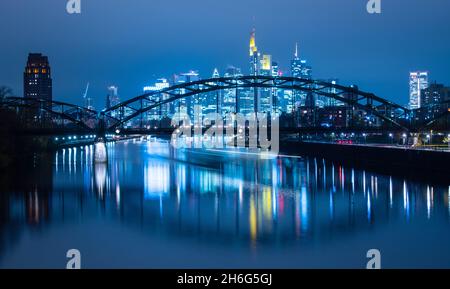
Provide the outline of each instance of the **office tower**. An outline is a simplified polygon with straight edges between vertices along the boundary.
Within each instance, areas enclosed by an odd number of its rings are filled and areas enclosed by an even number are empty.
[[[287,111],[284,109],[283,111],[283,107],[286,105],[283,103],[283,90],[281,89],[273,88],[271,89],[272,97],[272,105],[273,111],[274,109],[276,113],[280,114],[284,111]],[[277,77],[281,75],[278,64],[277,62],[273,61],[272,64],[272,69],[271,74],[273,77]]]
[[[116,105],[120,103],[120,100],[118,94],[118,87],[113,85],[107,87],[107,92],[106,101],[105,105],[107,109]],[[120,116],[117,111],[113,111],[111,114],[112,117],[119,118]]]
[[[426,88],[421,91],[421,102],[420,106],[424,111],[424,117],[428,119],[436,116],[448,110],[449,106],[448,101],[450,101],[450,87],[446,87],[442,84],[438,84],[434,82]]]
[[[267,76],[271,76],[272,74],[272,56],[270,55],[265,54],[261,57],[260,61],[260,65],[259,72],[260,70],[260,75]]]
[[[205,115],[211,113],[216,113],[214,112],[220,113],[221,99],[221,95],[222,90],[215,90],[217,91],[213,91],[206,93],[205,100],[205,102],[203,106],[203,114]],[[220,74],[217,68],[214,69],[211,79],[215,79],[220,78]],[[214,83],[209,83],[210,85],[214,85]]]
[[[41,99],[45,100],[52,101],[52,86],[51,69],[49,64],[48,57],[43,55],[39,53],[29,53],[27,63],[25,68],[23,81],[24,87],[24,98],[32,98]]]
[[[145,86],[143,89],[144,93],[149,93],[149,100],[154,102],[158,102],[169,98],[169,95],[165,93],[157,93],[163,90],[170,87],[168,80],[164,78],[159,78],[154,84],[149,86]],[[170,108],[169,104],[164,104],[148,112],[148,119],[159,119],[159,117],[168,117],[170,113]]]
[[[299,56],[298,46],[297,42],[295,46],[295,51],[293,60],[291,62],[291,73],[292,77],[296,77],[301,78],[302,66],[301,60]]]
[[[107,109],[111,108],[111,98],[109,92],[106,96],[105,107]]]
[[[271,112],[272,110],[272,89],[270,88],[260,88],[262,89],[258,89],[258,111],[261,112]],[[272,59],[271,55],[264,54],[260,59],[259,70],[259,75],[264,76],[272,76]]]
[[[184,112],[188,114],[192,119],[194,116],[194,106],[197,104],[201,104],[202,98],[205,96],[201,95],[194,95],[196,96],[191,96],[175,101],[173,111],[182,113]],[[173,81],[174,85],[180,85],[192,82],[199,81],[199,73],[194,70],[190,70],[189,72],[176,75],[174,75],[174,79]],[[186,89],[181,88],[174,93],[182,94],[186,94]]]
[[[256,44],[256,32],[254,28],[251,34],[249,47],[250,61],[250,75],[254,75],[255,76],[259,74],[258,67],[259,69],[259,55],[258,50]]]
[[[107,88],[111,106],[114,106],[120,103],[120,99],[118,93],[118,87],[113,85],[112,85]]]
[[[239,88],[234,88],[230,89],[225,89],[223,92],[221,104],[221,112],[223,116],[228,113],[235,113],[237,108],[239,113],[240,108],[249,105],[245,102],[246,101],[242,102],[242,94],[243,90]],[[229,66],[225,72],[224,77],[229,78],[234,78],[243,76],[241,69],[233,66]],[[253,95],[250,101],[253,102]]]
[[[327,98],[326,103],[325,101],[325,106],[342,106],[343,104],[342,102],[337,100],[333,98]],[[333,87],[330,87],[328,91],[328,93],[332,94],[336,94],[337,93],[337,89]],[[338,79],[330,79],[326,82],[333,84],[331,85],[337,85],[338,83]]]
[[[299,50],[298,48],[298,44],[296,44],[295,49],[294,57],[291,63],[291,73],[292,77],[310,80],[312,77],[312,68],[307,65],[307,61],[300,58]],[[304,104],[306,99],[307,93],[302,91],[294,91],[293,94],[293,100],[292,98],[294,108]]]
[[[414,72],[410,72],[409,83],[409,105],[410,109],[417,109],[421,107],[421,96],[422,90],[428,88],[428,72],[421,71],[418,71]]]

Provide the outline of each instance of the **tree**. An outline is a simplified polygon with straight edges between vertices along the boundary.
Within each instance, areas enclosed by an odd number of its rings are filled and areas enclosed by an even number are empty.
[[[10,96],[12,96],[12,89],[6,86],[0,86],[0,101],[4,99],[3,98]]]

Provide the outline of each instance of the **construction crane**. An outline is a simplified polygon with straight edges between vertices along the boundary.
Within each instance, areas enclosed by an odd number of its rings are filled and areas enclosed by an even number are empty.
[[[88,81],[84,94],[83,93],[83,97],[84,103],[87,108],[89,109],[93,109],[92,105],[91,104],[91,98],[87,97],[89,89],[89,85],[90,85]]]

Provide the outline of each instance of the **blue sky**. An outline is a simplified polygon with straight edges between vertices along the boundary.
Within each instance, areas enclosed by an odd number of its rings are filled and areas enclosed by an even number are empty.
[[[0,85],[11,86],[16,94],[22,95],[22,75],[28,52],[41,52],[49,56],[53,74],[55,99],[79,103],[87,82],[91,83],[90,96],[95,98],[97,107],[104,105],[107,85],[118,85],[121,98],[127,99],[139,94],[143,87],[159,77],[169,77],[174,73],[195,69],[204,77],[209,77],[216,66],[222,73],[227,65],[236,65],[248,73],[248,44],[250,31],[254,25],[257,31],[257,44],[260,51],[270,54],[287,73],[295,42],[299,42],[301,54],[312,65],[314,78],[338,78],[343,84],[356,84],[361,88],[402,104],[408,102],[408,73],[413,70],[428,70],[432,79],[450,86],[450,20],[448,16],[450,0],[382,0],[382,15],[371,15],[366,12],[366,0],[285,0],[267,1],[245,0],[82,0],[82,15],[70,15],[65,12],[66,0],[1,0],[0,5]]]

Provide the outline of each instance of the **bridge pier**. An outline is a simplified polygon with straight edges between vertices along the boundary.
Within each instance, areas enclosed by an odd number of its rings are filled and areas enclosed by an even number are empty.
[[[107,163],[107,154],[106,141],[105,139],[100,137],[100,138],[97,139],[94,146],[94,162],[97,163]]]
[[[99,115],[99,119],[97,137],[95,141],[94,150],[94,163],[107,163],[107,158],[106,137],[106,126],[104,118],[104,115],[100,113]]]

